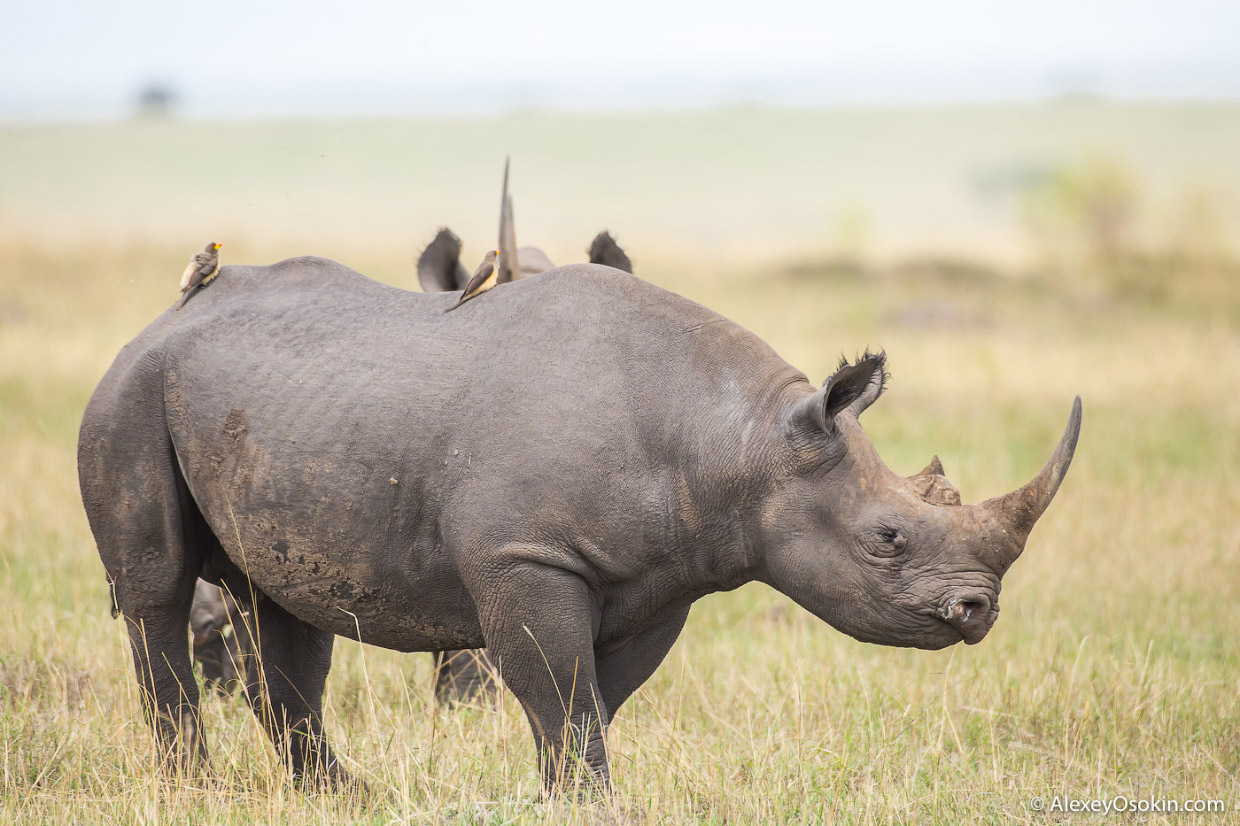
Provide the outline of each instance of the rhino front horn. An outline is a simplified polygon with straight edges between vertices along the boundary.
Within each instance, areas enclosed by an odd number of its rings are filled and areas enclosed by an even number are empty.
[[[1001,566],[1004,571],[1020,553],[1033,526],[1045,511],[1054,497],[1072,461],[1078,440],[1082,415],[1081,398],[1076,396],[1067,426],[1056,449],[1037,476],[1024,486],[1008,494],[985,501],[977,506],[983,518],[1009,540],[995,543],[1001,550]]]

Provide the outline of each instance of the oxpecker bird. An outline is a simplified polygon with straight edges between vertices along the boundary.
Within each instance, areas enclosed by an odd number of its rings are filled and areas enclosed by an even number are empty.
[[[498,249],[488,252],[465,288],[457,303],[444,312],[455,309],[467,301],[496,286],[500,271],[501,253]]]
[[[206,245],[204,251],[193,255],[182,276],[181,283],[181,297],[176,307],[176,311],[181,308],[197,288],[204,286],[214,279],[219,270],[219,260],[218,251],[222,245],[218,243],[213,242]]]

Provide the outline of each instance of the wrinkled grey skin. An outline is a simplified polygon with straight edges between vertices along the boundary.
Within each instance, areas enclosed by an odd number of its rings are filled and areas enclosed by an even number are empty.
[[[486,647],[530,719],[545,785],[555,789],[580,765],[592,783],[607,786],[604,726],[668,653],[696,598],[757,580],[776,588],[833,626],[863,641],[931,649],[983,639],[997,616],[1000,581],[1066,473],[1080,428],[1079,398],[1060,445],[1036,479],[1011,494],[970,506],[927,502],[917,484],[885,468],[857,420],[883,389],[883,360],[876,355],[842,367],[818,389],[754,335],[695,303],[605,266],[577,265],[494,288],[486,299],[445,315],[453,295],[409,293],[381,285],[331,261],[302,257],[268,267],[230,266],[181,313],[166,312],[123,349],[86,408],[79,440],[79,475],[86,512],[131,638],[136,671],[147,714],[170,762],[206,763],[185,631],[197,575],[226,582],[234,594],[254,593],[266,692],[246,691],[256,712],[297,777],[328,783],[346,780],[322,732],[321,699],[336,634],[407,652]]]

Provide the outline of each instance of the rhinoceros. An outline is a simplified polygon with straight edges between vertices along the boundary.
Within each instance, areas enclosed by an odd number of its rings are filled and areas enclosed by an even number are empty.
[[[545,787],[559,789],[575,778],[607,788],[606,725],[667,655],[697,598],[753,581],[767,584],[841,631],[865,642],[930,649],[982,641],[998,616],[1000,583],[1060,486],[1075,451],[1082,416],[1079,396],[1057,448],[1035,478],[1015,491],[969,506],[952,502],[933,465],[912,481],[887,469],[858,421],[883,393],[887,371],[882,353],[844,363],[818,388],[755,335],[700,305],[612,268],[577,264],[504,285],[450,314],[453,295],[401,292],[328,260],[300,257],[269,266],[230,266],[180,313],[165,312],[123,349],[92,395],[81,424],[78,459],[82,499],[116,603],[127,623],[140,694],[159,747],[174,765],[208,761],[185,630],[198,575],[252,598],[265,691],[246,692],[257,715],[299,781],[332,784],[348,780],[324,734],[320,703],[336,634],[406,652],[486,647],[529,717]]]

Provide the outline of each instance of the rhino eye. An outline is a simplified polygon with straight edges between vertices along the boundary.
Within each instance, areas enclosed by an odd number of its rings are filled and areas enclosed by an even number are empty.
[[[877,531],[878,545],[876,549],[880,555],[893,555],[902,552],[907,545],[907,539],[898,529],[886,527],[882,527]]]

